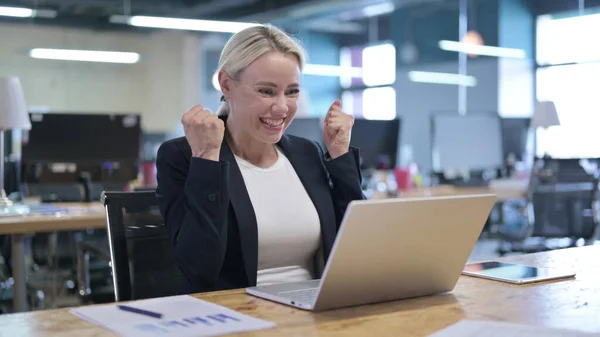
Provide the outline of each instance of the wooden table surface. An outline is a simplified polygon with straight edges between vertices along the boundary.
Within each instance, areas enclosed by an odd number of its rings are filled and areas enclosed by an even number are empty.
[[[578,275],[573,279],[540,283],[532,285],[516,285],[464,276],[461,277],[454,291],[441,295],[313,313],[296,309],[246,295],[243,290],[239,290],[200,294],[195,296],[247,314],[278,323],[277,328],[249,333],[243,336],[327,336],[426,336],[462,319],[505,321],[593,332],[600,332],[600,245],[519,256],[502,259],[536,266],[573,268]],[[53,310],[0,316],[0,336],[61,336],[86,337],[113,336],[108,332],[70,314],[67,309]]]
[[[443,196],[462,195],[481,194],[496,194],[498,200],[503,201],[509,199],[518,199],[526,197],[526,190],[519,188],[497,187],[459,187],[448,185],[439,185],[441,186],[429,187],[421,187],[408,190],[400,193],[399,197],[406,198],[415,198],[424,197]]]
[[[36,232],[48,232],[68,230],[81,230],[89,228],[106,228],[106,219],[103,204],[97,203],[58,203],[53,205],[60,208],[66,208],[70,210],[67,214],[49,215],[30,215],[20,216],[0,217],[0,234],[24,234]]]

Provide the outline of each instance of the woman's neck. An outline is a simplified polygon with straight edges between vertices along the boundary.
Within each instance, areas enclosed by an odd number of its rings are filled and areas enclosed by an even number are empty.
[[[228,143],[233,153],[237,156],[258,167],[265,168],[274,165],[278,157],[277,152],[274,145],[257,141],[243,131],[237,129],[235,122],[228,121],[226,135]]]

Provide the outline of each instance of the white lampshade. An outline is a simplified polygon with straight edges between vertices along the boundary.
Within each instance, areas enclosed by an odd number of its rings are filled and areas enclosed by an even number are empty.
[[[554,102],[550,101],[542,101],[537,103],[533,117],[531,123],[531,128],[539,128],[537,127],[547,128],[553,126],[559,126],[560,122],[556,108]]]
[[[22,87],[18,77],[0,77],[0,130],[22,129],[27,130],[31,129],[31,125]]]

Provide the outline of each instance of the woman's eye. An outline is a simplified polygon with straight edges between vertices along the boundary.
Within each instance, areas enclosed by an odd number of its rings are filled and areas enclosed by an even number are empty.
[[[292,89],[288,91],[288,95],[298,95],[300,91],[299,89]]]
[[[264,95],[273,95],[274,93],[272,89],[259,89],[259,93],[263,94]]]

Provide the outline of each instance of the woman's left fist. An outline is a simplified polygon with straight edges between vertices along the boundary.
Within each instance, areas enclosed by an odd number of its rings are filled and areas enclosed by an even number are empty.
[[[326,146],[331,158],[334,159],[348,152],[350,143],[351,132],[354,122],[354,116],[344,113],[341,108],[341,102],[338,98],[331,106],[328,111],[324,121],[324,139]]]

